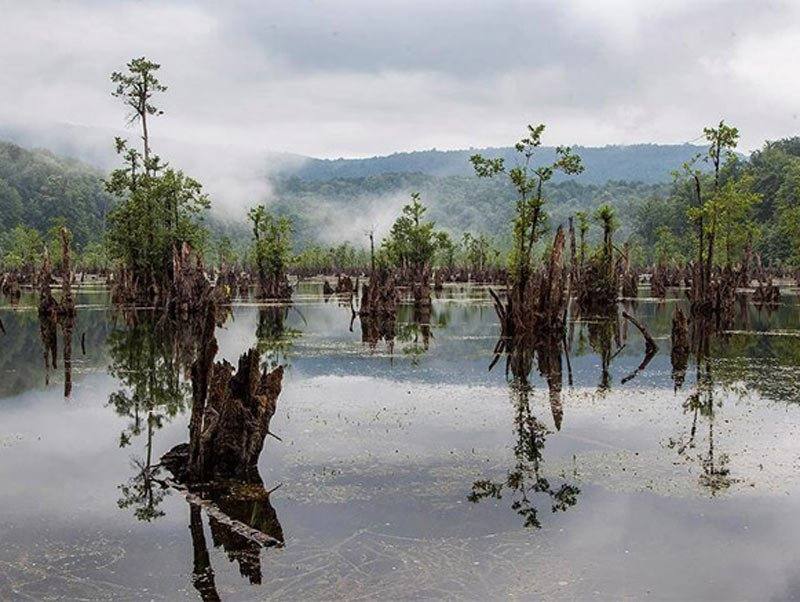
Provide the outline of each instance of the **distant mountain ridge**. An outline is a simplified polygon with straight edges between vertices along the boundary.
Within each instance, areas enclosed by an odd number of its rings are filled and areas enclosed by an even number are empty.
[[[402,152],[389,155],[358,159],[322,159],[310,158],[288,170],[293,175],[303,179],[316,180],[326,180],[338,178],[358,178],[390,173],[421,173],[441,177],[445,176],[468,175],[474,173],[468,158],[477,153],[492,157],[503,157],[510,166],[518,162],[518,155],[512,147],[439,151],[435,149],[423,151]],[[670,181],[675,170],[699,153],[706,152],[704,147],[687,144],[671,145],[650,144],[612,145],[601,147],[573,147],[574,151],[583,159],[585,171],[574,179],[579,183],[600,185],[610,181],[625,181],[652,184]],[[533,165],[537,166],[553,162],[556,147],[540,147],[534,156]],[[558,173],[553,180],[561,181],[566,178]]]
[[[316,181],[344,178],[359,178],[395,173],[399,174],[418,173],[440,177],[473,175],[469,157],[477,152],[492,157],[504,157],[509,164],[517,162],[517,154],[512,147],[487,147],[456,150],[426,150],[403,152],[365,158],[320,159],[286,152],[254,151],[248,156],[243,148],[238,150],[236,161],[263,165],[264,176],[293,176]],[[688,144],[665,144],[644,143],[628,145],[608,145],[600,147],[578,146],[572,147],[583,159],[586,171],[574,178],[557,174],[554,179],[557,183],[569,179],[584,184],[602,185],[610,181],[626,181],[650,184],[670,182],[673,171],[697,154],[706,152],[706,147]],[[73,157],[103,170],[111,169],[119,163],[113,149],[113,136],[134,137],[135,132],[61,124],[14,126],[0,124],[0,140],[7,140],[27,148],[46,148],[59,155]],[[158,145],[163,158],[185,168],[194,166],[191,160],[194,154],[213,155],[212,147],[199,150],[197,146],[176,140],[160,139]],[[556,147],[540,147],[534,157],[534,166],[553,161]],[[231,148],[221,147],[218,151],[230,157]],[[203,174],[192,172],[194,176],[203,180]]]

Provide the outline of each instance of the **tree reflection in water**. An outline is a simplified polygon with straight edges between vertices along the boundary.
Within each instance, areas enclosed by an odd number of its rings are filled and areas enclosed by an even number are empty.
[[[200,347],[199,324],[174,324],[152,312],[128,313],[124,317],[126,325],[109,335],[110,373],[120,380],[121,388],[110,395],[108,404],[119,415],[130,420],[119,436],[119,447],[131,446],[144,435],[144,454],[131,458],[134,473],[126,483],[119,485],[121,496],[118,502],[120,508],[131,509],[138,520],[150,522],[165,515],[160,505],[170,491],[177,491],[186,497],[190,510],[189,524],[193,550],[193,583],[203,600],[219,600],[202,520],[202,511],[206,512],[213,546],[223,550],[230,561],[237,564],[240,574],[253,584],[262,583],[260,556],[262,548],[284,545],[283,531],[270,500],[271,491],[266,490],[257,469],[250,470],[244,480],[225,480],[191,486],[184,484],[179,466],[185,467],[188,457],[188,444],[178,446],[157,462],[153,457],[155,435],[162,427],[187,409],[192,392],[191,368]],[[259,312],[258,333],[259,346],[266,354],[268,363],[284,357],[296,332],[284,328],[287,306],[267,306]]]
[[[475,481],[468,499],[474,503],[487,499],[501,499],[506,492],[512,499],[511,507],[523,518],[525,527],[541,528],[536,501],[537,496],[546,495],[549,499],[552,512],[564,511],[576,504],[581,489],[565,480],[559,484],[553,483],[544,474],[543,468],[544,462],[543,452],[547,436],[553,433],[534,415],[531,409],[530,398],[533,390],[528,379],[535,354],[539,371],[548,384],[549,400],[555,426],[560,429],[563,413],[561,395],[563,375],[561,354],[562,341],[550,340],[533,346],[521,341],[506,341],[497,347],[499,353],[507,349],[506,371],[512,375],[509,384],[511,397],[514,407],[515,441],[513,452],[516,462],[502,481],[482,480]]]
[[[304,321],[303,315],[293,306],[284,303],[260,306],[258,312],[258,320],[256,332],[257,348],[262,355],[265,365],[272,369],[281,364],[288,364],[289,356],[294,340],[303,334],[300,330],[286,326],[286,322],[290,309],[294,309]]]
[[[122,309],[115,316],[115,321],[122,320],[124,324],[113,330],[108,336],[109,373],[118,379],[122,386],[109,396],[108,403],[120,417],[128,417],[129,423],[119,434],[119,446],[123,448],[132,445],[135,439],[145,434],[144,455],[132,457],[133,476],[119,487],[121,494],[118,504],[120,508],[131,508],[139,520],[152,521],[164,515],[159,506],[166,494],[160,466],[153,462],[153,449],[156,432],[188,408],[191,391],[191,385],[188,379],[200,338],[201,323],[196,320],[177,322],[168,319],[163,313]],[[221,309],[218,318],[220,325],[228,316],[230,311]]]
[[[220,600],[216,587],[214,571],[210,559],[202,519],[202,508],[208,513],[208,523],[213,546],[224,551],[229,561],[237,564],[240,574],[252,584],[261,584],[263,577],[261,567],[261,549],[284,546],[284,536],[277,514],[270,502],[271,491],[265,489],[257,473],[249,482],[218,483],[204,488],[190,488],[186,494],[190,512],[190,530],[193,552],[193,584],[203,600]]]
[[[191,332],[184,335],[168,321],[162,321],[152,312],[128,312],[124,317],[127,323],[125,327],[111,332],[108,341],[110,361],[109,373],[119,380],[122,386],[109,396],[108,404],[119,416],[128,418],[129,422],[119,435],[119,447],[128,447],[144,433],[144,456],[134,456],[131,461],[135,473],[126,483],[119,485],[121,496],[118,502],[119,508],[132,508],[138,520],[151,521],[164,515],[159,506],[166,494],[158,465],[153,463],[153,445],[156,432],[186,409],[191,387],[181,376],[186,374],[194,354],[194,345]]]
[[[730,476],[729,455],[718,451],[715,439],[715,425],[718,410],[722,408],[722,401],[715,400],[715,384],[710,353],[710,339],[712,335],[712,328],[702,323],[695,323],[692,332],[692,347],[695,357],[695,388],[683,404],[684,413],[693,415],[689,432],[670,439],[667,446],[676,450],[680,456],[690,461],[698,460],[701,468],[699,483],[714,495],[727,489],[739,480]],[[695,450],[698,444],[698,420],[706,420],[708,425],[706,450],[695,455]],[[677,366],[673,357],[673,374],[676,390],[682,387],[686,365]],[[725,337],[722,333],[718,338],[724,343]]]

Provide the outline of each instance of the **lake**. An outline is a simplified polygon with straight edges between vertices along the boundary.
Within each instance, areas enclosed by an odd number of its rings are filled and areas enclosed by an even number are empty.
[[[258,466],[270,496],[259,522],[280,545],[256,545],[186,498],[157,465],[162,454],[189,437],[191,340],[164,326],[150,310],[115,312],[103,288],[81,289],[68,371],[63,365],[61,332],[56,367],[46,368],[34,296],[25,293],[18,307],[0,306],[0,493],[0,599],[166,600],[183,599],[407,599],[411,598],[800,599],[800,309],[796,292],[786,289],[779,308],[739,307],[733,330],[711,339],[708,357],[690,361],[685,375],[674,374],[670,360],[670,321],[683,293],[675,290],[667,300],[641,299],[624,307],[649,329],[661,349],[644,366],[645,345],[640,332],[619,316],[570,320],[565,350],[555,355],[493,362],[499,327],[486,287],[452,285],[435,297],[429,325],[416,322],[410,305],[401,307],[394,340],[364,341],[347,299],[322,296],[321,281],[301,283],[291,306],[235,302],[224,325],[217,330],[218,356],[232,362],[255,344],[268,364],[287,366],[276,414]]]

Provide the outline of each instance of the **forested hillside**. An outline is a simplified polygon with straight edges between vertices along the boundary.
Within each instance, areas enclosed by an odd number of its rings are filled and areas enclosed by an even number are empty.
[[[272,180],[273,197],[269,201],[276,212],[292,218],[296,251],[309,243],[335,244],[344,240],[363,247],[368,230],[385,231],[413,192],[419,192],[437,226],[458,238],[464,232],[489,234],[501,248],[506,248],[515,195],[510,185],[502,180],[480,179],[471,174],[467,158],[471,151],[425,151],[364,160],[309,161],[293,175],[277,175]],[[588,181],[556,181],[547,188],[549,223],[563,223],[578,211],[593,211],[605,202],[615,208],[620,225],[619,239],[635,242],[643,259],[652,260],[658,248],[676,257],[690,257],[694,239],[687,212],[693,201],[691,190],[672,183],[672,175],[699,147],[642,145],[580,150],[587,165]],[[106,216],[114,200],[105,192],[101,171],[78,161],[4,142],[0,143],[0,246],[10,241],[9,231],[19,224],[32,228],[44,236],[55,225],[68,223],[79,251],[89,243],[103,241]],[[800,222],[800,139],[793,138],[767,144],[748,159],[740,158],[735,168],[750,175],[750,187],[761,197],[749,219],[748,235],[766,260],[798,261],[798,242],[792,234]],[[244,220],[226,222],[223,202],[212,198],[212,211],[207,221],[213,241],[225,235],[237,249],[246,246],[250,232]],[[348,178],[339,174],[358,174]],[[627,173],[629,181],[619,179]]]
[[[736,246],[742,246],[748,238],[765,260],[800,265],[800,158],[800,136],[767,143],[762,149],[754,152],[748,160],[737,161],[729,168],[737,172],[748,192],[755,193],[757,201],[742,215],[730,220],[730,234]],[[675,262],[691,257],[695,243],[694,228],[687,216],[690,208],[696,205],[693,187],[685,183],[671,187],[669,196],[644,198],[629,216],[633,231],[642,247],[652,254],[661,252]]]
[[[336,178],[359,178],[388,173],[422,173],[439,176],[473,175],[469,157],[477,152],[488,158],[502,157],[510,163],[516,161],[515,150],[509,147],[444,151],[432,150],[397,153],[388,156],[359,159],[337,159],[333,160],[309,159],[292,170],[292,175],[305,179],[324,180]],[[572,180],[580,183],[600,185],[612,180],[620,180],[650,183],[670,181],[672,171],[704,149],[690,144],[674,145],[640,144],[636,145],[612,145],[601,147],[573,147],[574,152],[581,156],[586,170],[571,179],[557,173],[554,181]],[[533,161],[533,167],[553,163],[555,147],[539,147]]]
[[[45,150],[29,150],[8,142],[0,142],[0,234],[20,224],[33,228],[43,234],[50,228],[63,222],[68,224],[78,247],[100,238],[105,226],[105,219],[111,203],[111,198],[105,191],[102,181],[103,174],[87,165],[71,159],[57,156]]]
[[[515,205],[515,192],[507,181],[481,179],[471,176],[454,176],[440,177],[418,174],[386,174],[357,178],[340,178],[322,181],[293,178],[278,180],[275,184],[276,210],[292,218],[299,240],[310,240],[321,232],[324,240],[348,240],[356,243],[365,241],[366,232],[371,228],[386,229],[394,220],[402,205],[408,202],[411,192],[419,192],[437,226],[457,236],[466,231],[486,233],[500,240],[507,236]],[[626,217],[633,215],[638,204],[655,195],[662,197],[669,192],[670,184],[647,184],[610,181],[600,185],[583,185],[573,182],[565,181],[551,185],[548,191],[548,209],[552,223],[561,223],[578,211],[592,211],[605,202],[617,208],[622,219],[623,235],[629,234],[632,221]]]

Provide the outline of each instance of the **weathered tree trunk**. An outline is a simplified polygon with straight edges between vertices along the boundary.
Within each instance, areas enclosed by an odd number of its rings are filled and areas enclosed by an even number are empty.
[[[632,263],[630,259],[630,251],[629,244],[626,242],[623,249],[622,284],[622,296],[628,298],[636,298],[638,295],[638,274],[635,269],[632,268]]]
[[[40,297],[38,309],[38,313],[40,324],[40,334],[43,345],[44,360],[46,369],[57,367],[57,331],[59,311],[58,303],[52,295],[51,288],[52,273],[48,251],[45,247],[43,264],[39,274],[39,281]]]
[[[349,294],[353,292],[353,281],[348,275],[340,274],[337,279],[337,282],[335,292],[338,294]]]
[[[69,245],[69,234],[65,227],[60,229],[62,260],[62,297],[59,306],[59,312],[61,316],[71,316],[74,320],[75,306],[72,290],[72,278],[71,257]]]
[[[654,266],[650,282],[651,294],[652,296],[659,299],[664,299],[666,296],[666,292],[668,284],[667,267],[660,261]]]
[[[622,317],[631,322],[640,332],[644,338],[646,343],[646,354],[655,353],[658,349],[658,347],[648,330],[633,316],[622,310]]]
[[[14,271],[2,275],[4,276],[0,280],[0,294],[1,292],[12,305],[16,303],[20,300],[21,292],[18,274]]]
[[[415,307],[418,308],[431,306],[430,271],[429,265],[424,265],[413,270],[413,279],[411,288]]]
[[[271,372],[259,370],[260,356],[255,348],[240,356],[237,372],[227,361],[218,362],[213,365],[208,378],[208,390],[202,416],[202,427],[198,438],[194,432],[190,438],[198,449],[190,449],[190,456],[195,461],[189,472],[192,481],[202,481],[218,478],[247,479],[255,468],[266,437],[270,432],[269,427],[281,389],[283,370],[281,365]]]
[[[672,319],[671,342],[671,360],[673,372],[673,378],[677,387],[682,385],[688,363],[688,359],[690,348],[688,326],[687,318],[680,308],[676,308]]]
[[[570,289],[574,292],[578,285],[579,281],[579,267],[577,264],[577,251],[574,224],[574,220],[571,215],[568,220],[569,230],[570,254]]]
[[[434,292],[441,292],[443,289],[443,284],[444,280],[443,275],[443,269],[437,269],[434,275]]]
[[[381,319],[389,319],[394,320],[396,316],[396,309],[398,298],[395,280],[394,276],[385,268],[379,268],[370,275],[370,281],[363,286],[361,305],[359,311],[360,316],[369,316]]]

